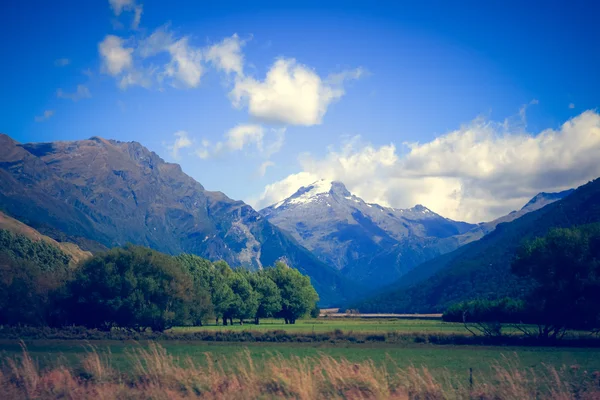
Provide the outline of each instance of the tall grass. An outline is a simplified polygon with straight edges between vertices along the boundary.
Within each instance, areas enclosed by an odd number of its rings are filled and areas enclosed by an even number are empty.
[[[493,374],[484,379],[479,377],[471,383],[463,377],[446,375],[435,379],[426,368],[410,367],[406,368],[378,366],[371,361],[357,363],[325,356],[286,359],[275,355],[258,364],[246,352],[241,352],[235,360],[214,359],[208,352],[206,366],[200,367],[189,357],[174,357],[158,344],[151,343],[147,346],[139,346],[129,353],[132,368],[126,374],[112,368],[110,354],[100,354],[92,347],[82,359],[78,367],[70,368],[60,364],[42,370],[24,348],[21,356],[4,360],[0,372],[0,399],[191,399],[195,398],[212,399],[290,398],[297,399],[505,399],[600,399],[600,374],[583,371],[576,366],[559,368],[548,367],[541,371],[520,368],[515,360],[507,359],[493,366]]]

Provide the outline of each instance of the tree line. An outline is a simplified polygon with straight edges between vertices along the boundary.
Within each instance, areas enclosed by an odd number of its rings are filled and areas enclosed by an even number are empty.
[[[516,277],[529,282],[529,290],[519,299],[508,298],[498,299],[480,299],[458,303],[448,308],[443,315],[444,320],[464,323],[466,328],[473,332],[477,331],[489,336],[502,335],[502,326],[509,325],[530,336],[535,336],[541,339],[554,339],[561,338],[567,330],[584,330],[598,333],[600,329],[600,224],[596,223],[577,227],[552,229],[546,236],[526,241],[520,246],[512,262],[511,271]]]
[[[318,296],[308,277],[280,262],[274,266],[255,271],[239,268],[233,269],[224,261],[211,262],[195,255],[185,254],[170,256],[144,247],[129,245],[100,253],[74,267],[69,266],[70,258],[54,247],[7,231],[0,231],[0,325],[60,326],[75,325],[104,330],[116,327],[140,331],[148,329],[163,331],[174,326],[197,326],[213,320],[224,325],[251,320],[258,325],[261,318],[272,317],[284,319],[286,323],[294,324],[296,320],[310,313],[317,313]]]

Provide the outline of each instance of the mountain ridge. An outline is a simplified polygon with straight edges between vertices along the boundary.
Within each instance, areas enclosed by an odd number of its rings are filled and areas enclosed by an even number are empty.
[[[376,287],[387,279],[395,279],[421,262],[447,251],[453,250],[459,244],[451,237],[471,230],[475,225],[445,218],[421,205],[408,209],[398,209],[367,202],[348,191],[342,182],[321,179],[309,185],[301,187],[289,197],[259,211],[260,214],[279,227],[291,233],[300,243],[313,252],[322,260],[341,270],[343,274],[367,286]]]
[[[291,265],[309,275],[322,298],[322,304],[337,304],[361,291],[332,268],[319,261],[289,235],[271,224],[248,205],[231,199],[221,192],[209,192],[198,182],[184,173],[179,165],[169,163],[137,142],[123,142],[96,137],[79,141],[19,144],[7,135],[0,135],[0,208],[13,217],[52,237],[60,235],[88,250],[96,251],[130,242],[150,247],[169,254],[188,252],[214,260],[223,259],[234,266],[246,266],[254,269],[273,264],[284,256]]]

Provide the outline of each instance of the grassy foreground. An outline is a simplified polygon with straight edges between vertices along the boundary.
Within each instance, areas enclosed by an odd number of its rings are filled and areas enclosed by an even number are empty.
[[[57,399],[164,399],[209,398],[243,399],[252,398],[294,398],[298,399],[335,398],[458,399],[466,398],[489,399],[596,399],[600,398],[600,373],[586,370],[576,365],[560,367],[545,365],[535,368],[524,367],[516,358],[506,358],[490,363],[488,374],[474,373],[472,382],[466,375],[457,375],[447,370],[433,374],[428,367],[401,364],[390,358],[385,364],[368,358],[358,361],[323,353],[309,356],[272,354],[258,362],[251,350],[240,350],[226,358],[212,352],[206,353],[200,358],[188,355],[175,355],[158,344],[150,343],[146,346],[135,346],[125,353],[127,370],[123,371],[113,365],[114,354],[97,352],[92,349],[80,355],[77,365],[58,358],[53,365],[42,369],[28,351],[12,356],[5,356],[0,374],[0,398]]]

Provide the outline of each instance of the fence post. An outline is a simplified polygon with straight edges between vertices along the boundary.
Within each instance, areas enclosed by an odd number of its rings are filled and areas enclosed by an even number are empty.
[[[471,366],[469,369],[469,386],[472,391],[473,388],[473,370]]]

